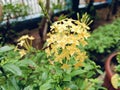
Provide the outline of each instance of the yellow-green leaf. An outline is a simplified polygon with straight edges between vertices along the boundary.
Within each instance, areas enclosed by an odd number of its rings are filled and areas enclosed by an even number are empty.
[[[111,79],[111,83],[114,88],[117,89],[118,89],[118,83],[119,75],[118,74],[114,74]]]

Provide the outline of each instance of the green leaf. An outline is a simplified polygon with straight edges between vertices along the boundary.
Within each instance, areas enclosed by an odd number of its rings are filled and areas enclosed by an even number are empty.
[[[65,75],[64,76],[63,82],[64,81],[71,81],[71,76],[67,74]]]
[[[10,77],[6,80],[6,83],[0,86],[1,89],[0,90],[20,90],[20,89],[14,76]]]
[[[24,67],[29,65],[32,66],[36,66],[36,64],[31,60],[26,59],[24,60],[18,61],[16,64],[21,67]]]
[[[13,64],[9,63],[7,65],[6,63],[3,67],[5,71],[9,71],[15,75],[19,75],[18,76],[22,75],[22,72],[19,67]]]
[[[9,51],[15,48],[12,46],[4,46],[0,48],[0,52],[4,52]]]
[[[96,69],[99,74],[103,74],[103,73],[100,69]]]
[[[78,70],[71,72],[71,75],[70,73],[71,77],[75,77],[74,76],[82,74],[86,72],[87,71],[81,70]]]
[[[90,72],[85,75],[89,78],[90,78],[94,75],[97,74],[93,71],[88,71]]]
[[[48,81],[47,83],[44,83],[41,87],[40,85],[40,90],[48,90],[53,87],[52,86]]]
[[[46,81],[48,76],[48,73],[47,72],[43,72],[42,75],[42,81]]]
[[[61,85],[59,85],[54,88],[57,90],[64,90],[59,86]]]
[[[28,86],[23,89],[24,90],[33,90],[33,87],[32,86]]]
[[[15,90],[19,90],[19,87],[15,78],[16,77],[12,77],[11,76],[10,81],[12,85],[15,89]]]
[[[1,85],[0,88],[0,90],[6,90],[5,87]]]
[[[70,82],[66,82],[68,83],[64,84],[65,87],[69,87],[70,89],[71,90],[78,90],[78,86],[76,84],[75,79],[72,83],[72,81]],[[66,90],[66,89],[65,88],[65,90]]]

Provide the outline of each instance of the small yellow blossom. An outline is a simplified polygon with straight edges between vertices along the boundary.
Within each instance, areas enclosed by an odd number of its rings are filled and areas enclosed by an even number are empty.
[[[60,67],[63,69],[64,69],[68,70],[70,67],[70,65],[66,64],[64,64]]]
[[[49,60],[49,63],[52,65],[54,65],[54,61],[53,60]]]
[[[29,36],[28,38],[29,40],[33,40],[36,39],[32,36]]]
[[[65,58],[63,55],[63,54],[59,55],[56,55],[55,60],[55,62],[58,62],[62,64],[63,62],[63,58]]]
[[[24,40],[28,38],[30,36],[27,35],[25,35],[21,37],[18,39],[18,42],[22,40]]]
[[[31,50],[32,46],[32,40],[34,40],[34,37],[32,36],[25,35],[21,37],[18,39],[18,42],[17,47],[20,46],[28,51],[31,51],[32,49]]]
[[[24,57],[22,56],[26,55],[26,51],[23,49],[22,49],[18,52],[20,53],[20,57]]]
[[[49,57],[51,54],[50,49],[48,48],[46,49],[45,50],[45,51]]]
[[[82,62],[80,61],[78,62],[74,65],[76,69],[82,66],[83,66]]]
[[[87,38],[91,35],[86,31],[82,31],[80,34],[79,32],[80,36],[81,36],[85,38]]]
[[[25,40],[21,40],[18,44],[18,45],[23,46],[23,45],[25,42]]]
[[[80,41],[83,46],[86,46],[88,43],[83,39],[80,40]]]
[[[87,30],[91,29],[84,23],[80,23],[83,29],[89,29]]]

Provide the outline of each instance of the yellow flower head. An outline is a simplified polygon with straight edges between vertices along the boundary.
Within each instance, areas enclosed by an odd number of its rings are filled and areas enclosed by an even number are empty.
[[[32,43],[32,42],[35,38],[32,36],[25,35],[23,36],[18,39],[18,43],[17,46],[23,47],[25,49],[29,51],[31,51]]]
[[[21,37],[18,39],[18,42],[22,40],[24,40],[28,38],[30,36],[27,35],[25,35]]]
[[[85,53],[81,51],[78,47],[80,45],[84,46],[87,45],[86,39],[90,36],[90,35],[87,30],[91,29],[84,23],[80,22],[81,21],[66,18],[66,19],[61,20],[53,23],[51,27],[50,33],[48,33],[47,45],[49,47],[45,50],[46,52],[48,57],[50,56],[54,56],[55,62],[55,63],[59,63],[63,66],[60,67],[63,69],[67,69],[71,66],[74,66],[76,68],[82,66],[82,62],[80,61],[84,61],[86,58],[86,54],[83,54]],[[69,63],[70,61],[69,59],[74,56],[75,60],[74,63],[66,64],[66,62]],[[81,57],[83,58],[78,58]]]
[[[20,55],[20,57],[26,56],[25,55],[33,50],[32,47],[32,40],[34,40],[34,37],[26,35],[25,35],[23,36],[18,39],[18,43],[16,47],[15,46],[15,51],[18,50]],[[22,48],[22,49],[21,50],[21,48]]]

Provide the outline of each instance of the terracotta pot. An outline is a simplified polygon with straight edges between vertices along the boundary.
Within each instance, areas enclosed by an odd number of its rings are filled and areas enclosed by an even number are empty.
[[[120,89],[116,89],[112,86],[111,81],[111,79],[114,74],[114,72],[112,72],[111,67],[111,63],[113,59],[117,54],[117,52],[113,52],[115,53],[110,54],[106,60],[105,65],[105,70],[106,74],[104,79],[104,83],[103,86],[104,86],[109,90],[120,90]]]
[[[2,5],[0,3],[0,20],[2,20]]]

